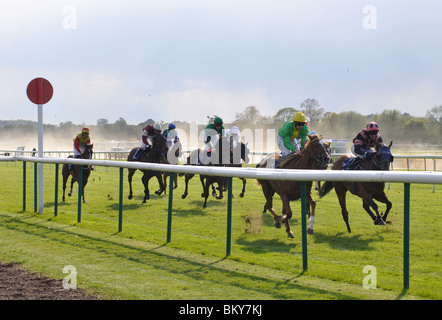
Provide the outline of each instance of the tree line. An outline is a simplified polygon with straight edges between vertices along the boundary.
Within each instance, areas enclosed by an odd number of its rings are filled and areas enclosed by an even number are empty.
[[[346,139],[350,141],[371,121],[377,122],[381,130],[381,135],[385,141],[393,140],[397,143],[437,145],[442,145],[442,105],[435,106],[427,111],[425,117],[415,117],[407,113],[403,113],[398,110],[385,110],[380,113],[364,115],[355,111],[348,111],[340,113],[325,111],[316,99],[305,99],[298,108],[290,107],[281,108],[272,116],[263,116],[257,107],[253,106],[246,107],[243,112],[236,113],[234,121],[223,124],[226,129],[236,126],[240,129],[273,129],[278,130],[284,122],[291,120],[296,112],[301,111],[307,116],[309,129],[323,135],[327,139]],[[58,125],[44,124],[44,136],[55,136],[61,139],[72,140],[74,135],[81,131],[82,126],[90,126],[93,136],[107,137],[108,140],[139,141],[143,126],[159,121],[165,130],[168,124],[160,120],[149,119],[136,125],[129,124],[121,117],[112,124],[106,119],[98,119],[95,124],[75,124],[71,122],[62,122]],[[3,137],[20,135],[25,133],[37,136],[37,122],[24,120],[0,120],[0,133]],[[175,125],[182,130],[189,130],[190,123],[183,121],[174,120]],[[207,115],[207,122],[212,122],[215,115]],[[199,130],[203,130],[206,124],[200,124]],[[218,114],[221,118],[226,115]]]

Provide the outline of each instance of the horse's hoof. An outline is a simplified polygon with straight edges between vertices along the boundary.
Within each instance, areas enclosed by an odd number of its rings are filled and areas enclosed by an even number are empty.
[[[239,195],[241,199],[242,198],[244,197],[244,193],[242,193]]]
[[[279,229],[280,227],[281,229],[281,223],[280,222],[276,222],[275,225],[275,227]]]
[[[288,235],[289,238],[294,238],[294,236],[293,232],[289,232]]]
[[[183,199],[184,199],[188,196],[185,194],[184,194],[180,197]]]
[[[129,195],[128,198],[130,200],[134,197],[131,195]]]
[[[381,219],[376,219],[375,223],[373,224],[378,225],[386,225],[384,221]]]
[[[308,228],[307,231],[307,232],[309,235],[313,235],[314,232],[313,229]]]

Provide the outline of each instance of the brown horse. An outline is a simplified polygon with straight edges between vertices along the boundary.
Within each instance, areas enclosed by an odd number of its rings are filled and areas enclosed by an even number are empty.
[[[70,190],[68,196],[72,196],[73,184],[76,182],[78,182],[79,170],[83,170],[82,173],[82,192],[83,202],[86,203],[84,195],[84,189],[88,181],[91,171],[91,166],[81,166],[75,165],[72,176]],[[63,192],[62,201],[65,202],[65,193],[67,181],[71,173],[69,169],[69,165],[64,163],[62,167],[63,185]],[[80,155],[79,159],[91,159],[93,153],[92,148],[93,150],[93,145],[88,143],[85,147],[85,151]],[[68,158],[74,158],[71,154]]]
[[[167,149],[166,140],[162,134],[158,132],[153,139],[153,145],[151,149],[147,154],[143,153],[140,158],[139,162],[156,163],[160,163],[164,153]],[[159,184],[159,190],[155,191],[156,195],[161,195],[161,193],[165,191],[165,187],[161,176],[161,172],[157,171],[149,170],[142,170],[140,169],[143,173],[142,179],[141,179],[144,186],[144,191],[145,195],[142,203],[146,203],[146,200],[150,199],[149,186],[149,181],[154,175],[157,179]],[[134,174],[137,169],[128,168],[128,178],[130,191],[128,199],[132,199],[133,195],[132,184],[132,178]],[[127,161],[132,162],[137,162],[133,158],[136,152],[140,148],[133,148],[129,153]]]
[[[290,228],[289,220],[292,216],[292,211],[290,207],[290,201],[300,199],[301,195],[301,181],[286,181],[258,180],[262,187],[262,190],[266,199],[266,203],[264,207],[264,213],[267,209],[273,216],[275,227],[280,228],[281,222],[285,224],[287,235],[292,238],[294,237],[293,233]],[[303,150],[298,154],[289,155],[280,160],[280,165],[284,169],[326,169],[330,160],[330,156],[327,151],[327,143],[323,143],[321,136],[315,135],[308,135],[308,141]],[[313,233],[313,229],[316,203],[312,196],[311,189],[312,185],[312,181],[306,181],[306,189],[308,208],[311,207],[310,216],[310,224],[308,230],[309,235]],[[256,168],[272,167],[275,161],[281,159],[279,154],[266,156]],[[279,194],[281,198],[283,206],[282,213],[282,217],[278,216],[275,212],[272,204],[273,200],[273,196],[275,192]]]
[[[320,197],[324,196],[334,188],[339,200],[342,211],[342,215],[347,227],[349,233],[351,233],[348,217],[348,212],[346,208],[346,196],[347,190],[363,199],[363,207],[373,220],[375,225],[385,225],[388,214],[392,207],[392,203],[388,199],[384,191],[385,183],[381,182],[359,182],[327,181],[322,186],[319,193]],[[389,145],[377,144],[376,149],[376,153],[371,156],[361,160],[359,165],[362,170],[389,170],[390,164],[393,160],[390,150],[392,144],[392,140]],[[343,163],[353,157],[347,155],[343,155],[337,159],[332,168],[334,170],[342,170]],[[378,210],[378,206],[374,201],[374,199],[386,204],[386,212],[381,216]],[[376,215],[370,210],[370,206],[375,211]]]

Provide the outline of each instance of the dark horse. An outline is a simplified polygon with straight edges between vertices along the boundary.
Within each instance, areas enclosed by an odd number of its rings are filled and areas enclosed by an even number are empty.
[[[389,212],[392,208],[392,204],[388,199],[384,191],[385,183],[381,182],[359,182],[327,181],[322,186],[319,193],[320,197],[324,196],[334,188],[339,200],[342,211],[342,215],[347,227],[349,234],[351,231],[348,219],[348,212],[346,208],[346,192],[349,191],[353,194],[359,196],[363,201],[363,207],[373,220],[375,225],[384,225]],[[388,146],[379,144],[376,147],[376,152],[374,155],[360,161],[359,165],[362,170],[389,170],[390,164],[393,160],[390,150],[392,144],[392,140]],[[344,162],[352,157],[348,155],[343,155],[337,159],[332,168],[334,170],[341,170]],[[378,206],[373,199],[386,204],[387,210],[383,216],[379,215]],[[370,206],[375,211],[376,215],[370,210]]]
[[[140,158],[139,162],[156,163],[160,163],[164,153],[167,149],[166,140],[162,134],[158,132],[153,139],[153,144],[150,151],[147,154],[143,153]],[[148,188],[149,181],[154,175],[157,179],[159,184],[159,190],[155,191],[156,195],[161,195],[166,189],[162,179],[161,172],[157,171],[149,170],[142,170],[140,169],[143,173],[142,179],[141,179],[144,186],[144,196],[143,203],[146,203],[146,200],[150,199],[149,186]],[[133,195],[132,186],[132,178],[134,174],[137,169],[128,168],[128,179],[130,191],[128,198],[132,199]],[[137,162],[133,158],[136,152],[139,148],[137,147],[132,149],[129,153],[127,160],[129,162]]]
[[[264,212],[268,209],[274,218],[275,227],[280,228],[281,222],[285,224],[287,235],[292,238],[294,237],[289,224],[289,220],[292,216],[292,211],[290,207],[290,201],[300,199],[301,195],[301,181],[286,181],[258,180],[262,187],[262,190],[266,199],[266,203],[264,207]],[[327,151],[327,143],[323,143],[321,136],[315,135],[308,135],[308,141],[303,150],[298,154],[289,155],[280,160],[280,166],[284,169],[315,169],[319,170],[326,169],[331,158]],[[313,233],[313,229],[316,203],[312,196],[311,189],[312,185],[312,181],[306,181],[307,209],[311,205],[310,218],[310,224],[308,230],[309,235]],[[275,154],[265,157],[256,167],[261,168],[272,167],[275,161],[280,159],[280,154]],[[281,198],[283,206],[281,217],[276,214],[273,208],[273,196],[275,192],[279,194]]]
[[[78,181],[79,174],[79,170],[83,170],[82,173],[82,192],[83,202],[86,203],[84,195],[84,189],[88,181],[89,175],[90,177],[91,167],[89,166],[81,166],[75,165],[74,170],[72,176],[70,190],[68,196],[72,195],[73,184]],[[63,164],[62,168],[63,182],[63,194],[62,199],[64,203],[65,200],[65,192],[67,181],[70,175],[69,166],[68,164]],[[88,143],[85,147],[85,151],[80,155],[80,159],[91,159],[93,153],[92,148],[93,150],[93,145]],[[68,158],[74,158],[71,154]]]
[[[212,150],[212,154],[210,158],[210,162],[206,164],[199,164],[199,157],[203,151],[199,149],[194,150],[187,158],[187,165],[224,166],[241,166],[241,158],[245,163],[249,162],[248,154],[249,150],[244,143],[238,144],[235,149],[229,148],[230,152],[225,153],[221,150],[223,146],[227,147],[231,146],[229,142],[224,136]],[[223,193],[226,189],[225,177],[210,176],[204,175],[200,175],[200,180],[202,185],[203,191],[201,195],[205,200],[203,206],[204,209],[207,205],[207,198],[208,200],[210,186],[212,186],[212,195],[217,199],[223,199]],[[188,181],[193,178],[194,174],[185,174],[185,190],[182,196],[182,200],[186,198],[188,194]],[[243,182],[243,188],[240,197],[244,196],[246,181],[244,178],[240,178]],[[218,185],[219,195],[216,193],[214,185],[216,182]]]

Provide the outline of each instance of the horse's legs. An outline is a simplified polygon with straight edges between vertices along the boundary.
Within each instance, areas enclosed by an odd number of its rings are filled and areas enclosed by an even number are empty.
[[[128,199],[132,199],[133,195],[132,186],[132,178],[136,170],[137,169],[128,169],[128,179],[130,192],[129,193]]]
[[[351,233],[351,231],[348,218],[348,212],[346,208],[346,194],[347,190],[343,187],[338,184],[335,184],[335,191],[338,197],[339,203],[341,207],[342,216],[344,221],[346,224],[348,232]]]
[[[84,177],[86,178],[83,178],[82,189],[82,193],[83,203],[87,203],[86,202],[84,194],[84,190],[86,185],[88,181],[88,177]]]
[[[208,176],[206,179],[206,183],[203,182],[204,178],[201,176],[200,175],[201,182],[203,185],[203,190],[202,197],[206,198],[204,200],[203,208],[206,208],[207,204],[207,200],[209,195],[209,190],[210,184],[208,180],[209,180]]]
[[[188,186],[189,180],[195,175],[193,174],[185,174],[185,190],[182,196],[181,195],[182,199],[185,199],[187,197],[188,193]]]
[[[386,207],[386,211],[382,216],[382,220],[387,223],[391,223],[386,221],[388,214],[390,211],[392,207],[392,204],[388,199],[385,193],[383,192],[372,196],[378,201],[386,204],[387,208]]]
[[[203,192],[201,195],[201,197],[205,197],[205,176],[201,175],[200,176],[200,181],[202,186]]]
[[[218,198],[218,200],[223,198],[223,191],[226,186],[227,189],[227,183],[225,186],[225,179],[220,179],[222,180],[218,180],[218,185],[220,192],[220,193],[216,198],[217,200]]]
[[[159,171],[157,174],[156,172],[156,176],[159,184],[160,189],[157,191],[154,192],[158,195],[159,195],[163,194],[161,193],[164,192],[166,188],[164,182],[163,184],[162,175]]]
[[[178,173],[175,173],[174,176],[174,187],[172,188],[176,189],[177,187],[177,179]]]
[[[73,190],[73,184],[74,184],[76,180],[73,178],[71,180],[70,190],[68,194],[69,198],[72,194]]]
[[[262,190],[266,199],[266,204],[265,202],[263,213],[265,213],[267,209],[272,215],[274,220],[274,224],[276,228],[281,228],[281,225],[280,218],[275,212],[273,208],[273,196],[275,192],[268,182],[265,180],[261,181],[260,180],[261,187],[262,185]]]
[[[315,214],[316,202],[313,198],[312,195],[312,193],[310,192],[307,199],[307,208],[308,208],[310,204],[311,208],[309,222],[309,226],[307,230],[308,234],[312,235],[314,231]]]
[[[373,220],[375,225],[385,225],[385,223],[379,213],[378,209],[378,205],[376,204],[371,196],[368,195],[363,197],[363,207],[367,212]],[[370,207],[375,211],[376,215],[375,215],[371,212]]]
[[[289,220],[292,216],[292,211],[290,207],[290,202],[287,196],[285,195],[281,195],[281,199],[283,203],[282,216],[283,217],[279,220],[284,223],[286,227],[286,230],[288,237],[293,238],[294,238],[294,235],[290,227]]]
[[[69,177],[69,172],[67,175],[63,175],[63,192],[62,201],[65,202],[65,193],[67,181]]]
[[[142,203],[146,203],[147,202],[145,201],[150,199],[150,195],[148,185],[150,177],[146,177],[146,173],[144,173],[141,179],[144,186],[144,191],[145,195]]]
[[[246,184],[246,179],[244,178],[238,178],[241,179],[243,182],[243,186],[242,191],[239,196],[241,197],[239,198],[243,198],[244,196]]]

